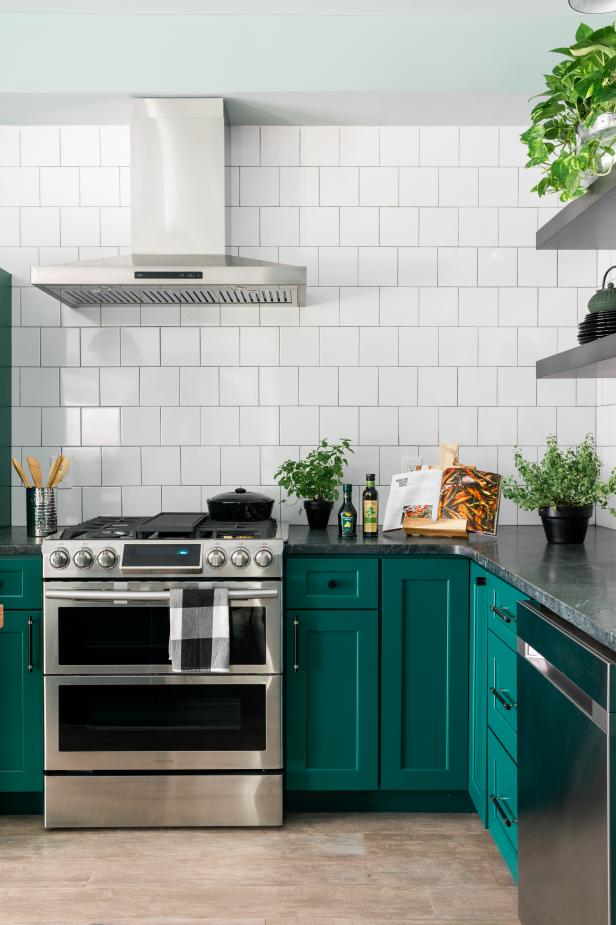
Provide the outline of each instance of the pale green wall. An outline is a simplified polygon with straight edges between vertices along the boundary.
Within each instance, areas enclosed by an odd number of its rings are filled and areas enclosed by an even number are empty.
[[[551,65],[547,49],[570,40],[580,17],[568,13],[563,0],[563,16],[522,19],[512,17],[423,19],[394,17],[252,16],[69,15],[1,14],[2,55],[0,59],[0,93],[132,93],[136,94],[239,93],[250,91],[402,91],[531,93],[537,89],[541,73]],[[601,24],[602,17],[594,17],[593,24]]]

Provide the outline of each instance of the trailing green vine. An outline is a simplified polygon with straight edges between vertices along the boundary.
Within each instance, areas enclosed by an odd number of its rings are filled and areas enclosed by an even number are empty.
[[[533,189],[541,196],[549,192],[559,193],[561,201],[565,202],[585,194],[589,176],[607,173],[611,170],[616,133],[587,138],[586,133],[601,115],[616,112],[616,29],[613,24],[594,31],[585,24],[581,24],[576,33],[576,41],[572,46],[553,49],[555,53],[564,56],[545,77],[546,90],[539,95],[542,99],[531,111],[531,125],[520,137],[527,146],[529,159],[525,167],[539,167],[544,175]]]

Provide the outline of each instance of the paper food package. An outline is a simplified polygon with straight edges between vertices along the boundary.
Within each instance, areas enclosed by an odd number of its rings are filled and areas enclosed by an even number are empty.
[[[433,521],[437,519],[441,486],[442,470],[426,468],[397,474],[392,477],[391,486],[387,503],[382,531],[396,530],[402,528],[405,518],[416,518]]]
[[[457,466],[445,470],[442,474],[442,489],[440,497],[438,516],[446,519],[465,518],[469,531],[494,534],[497,528],[500,494],[500,475],[484,471],[468,466]]]

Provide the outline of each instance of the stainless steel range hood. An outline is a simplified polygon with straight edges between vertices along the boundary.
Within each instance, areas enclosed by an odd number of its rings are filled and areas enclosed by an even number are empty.
[[[226,255],[225,222],[225,137],[223,99],[138,99],[131,102],[131,226],[132,254],[119,257],[32,268],[31,284],[72,307],[95,303],[130,304],[138,303],[231,304],[271,303],[303,306],[305,302],[306,268]]]

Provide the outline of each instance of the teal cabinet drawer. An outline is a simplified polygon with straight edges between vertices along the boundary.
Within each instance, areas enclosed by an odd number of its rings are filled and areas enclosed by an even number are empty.
[[[318,609],[374,609],[378,607],[378,559],[345,558],[336,556],[325,559],[314,558],[298,559],[290,558],[286,564],[286,605],[291,608]]]
[[[488,627],[490,629],[513,649],[515,649],[517,641],[516,609],[518,601],[527,599],[527,597],[516,589],[494,576],[488,577],[489,600]]]
[[[517,787],[517,766],[493,733],[489,730],[488,735],[488,828],[514,878],[517,879],[518,824]]]
[[[497,636],[489,630],[488,635],[488,724],[512,757],[517,762],[517,670],[516,653]]]
[[[33,609],[40,610],[42,606],[42,559],[38,556],[28,556],[26,557],[10,557],[0,558],[0,603],[8,609],[19,610]]]

